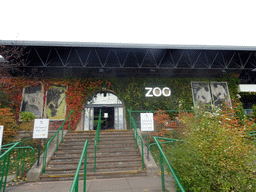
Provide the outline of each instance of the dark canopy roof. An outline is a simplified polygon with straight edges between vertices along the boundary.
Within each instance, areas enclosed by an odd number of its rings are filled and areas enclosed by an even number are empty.
[[[115,77],[119,78],[136,76],[149,77],[220,77],[226,74],[237,76],[239,75],[243,83],[255,83],[255,72],[253,71],[256,67],[256,47],[213,46],[197,45],[167,45],[145,44],[98,43],[70,42],[23,41],[0,41],[0,45],[25,45],[28,53],[25,58],[22,68],[23,69],[32,73],[33,71],[39,77],[61,77],[65,76],[80,77]]]

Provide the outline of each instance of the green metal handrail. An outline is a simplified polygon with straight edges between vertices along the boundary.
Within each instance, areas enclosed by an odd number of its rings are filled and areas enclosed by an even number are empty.
[[[96,155],[99,145],[100,137],[101,123],[101,109],[100,109],[98,121],[97,128],[97,130],[95,138],[95,151],[94,166],[94,174],[96,171]]]
[[[25,157],[25,150],[23,150],[23,155],[21,159],[21,150],[19,150],[19,152],[17,164],[17,171],[16,176],[17,178],[19,174],[19,170],[20,160],[22,160],[22,170],[21,177],[22,179],[24,171]],[[33,148],[30,146],[25,146],[21,147],[16,147],[13,149],[31,149],[34,155],[35,155],[35,153],[34,148]],[[2,148],[2,150],[6,150],[9,148]]]
[[[130,130],[132,125],[133,125],[134,135],[134,139],[136,142],[136,148],[138,148],[138,139],[139,141],[139,145],[141,145],[142,153],[142,169],[144,170],[145,167],[144,162],[144,149],[143,149],[144,147],[142,138],[138,135],[137,128],[137,126],[134,119],[133,118],[131,114],[131,112],[128,108],[127,110],[130,116]]]
[[[179,179],[179,178],[175,172],[175,171],[172,166],[171,166],[162,149],[161,142],[159,142],[159,140],[163,140],[170,141],[174,142],[173,139],[158,137],[153,136],[153,140],[154,139],[157,146],[160,152],[160,158],[161,174],[162,186],[162,190],[163,192],[165,191],[165,187],[164,170],[164,164],[163,160],[165,160],[165,161],[175,180],[176,181],[181,192],[185,192],[185,191]],[[181,139],[180,141],[182,141]]]
[[[250,133],[249,131],[249,136],[256,136],[256,131],[251,131]]]
[[[87,165],[87,152],[88,142],[88,138],[85,142],[85,145],[84,145],[82,153],[78,165],[73,181],[70,191],[71,192],[73,192],[75,189],[75,192],[78,192],[79,176],[80,169],[82,164],[83,158],[84,156],[84,190],[82,191],[86,192],[86,177],[87,167],[86,169]]]
[[[55,133],[51,138],[46,144],[44,150],[43,163],[42,170],[42,174],[46,173],[45,172],[46,166],[46,161],[47,153],[49,146],[53,140],[56,136],[57,135],[56,147],[56,151],[58,151],[59,141],[59,132],[62,127],[62,132],[61,143],[63,143],[63,139],[64,125],[69,117],[69,131],[70,129],[71,114],[75,111],[73,110],[72,110],[67,117],[63,122],[61,126],[59,127]]]
[[[172,143],[176,141],[180,141],[182,140],[172,139],[171,140],[171,141],[164,142],[160,142],[161,144]],[[156,143],[151,143],[148,147],[148,151],[150,151],[150,147],[153,145],[156,145]]]
[[[0,156],[0,170],[2,171],[0,183],[0,192],[2,188],[3,186],[3,192],[5,192],[5,190],[7,179],[8,172],[9,168],[10,158],[10,154],[15,147],[21,143],[21,141],[15,143],[11,143],[14,144],[9,148],[1,155]],[[2,165],[1,161],[2,159],[4,160],[3,163],[3,167],[2,169]],[[4,185],[3,182],[3,178],[4,180]],[[12,144],[7,145],[9,146]],[[5,176],[5,180],[4,178]]]

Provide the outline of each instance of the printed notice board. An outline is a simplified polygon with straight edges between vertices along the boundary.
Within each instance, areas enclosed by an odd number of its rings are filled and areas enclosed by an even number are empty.
[[[2,140],[3,136],[3,132],[4,126],[0,125],[0,150],[1,152]]]
[[[154,131],[154,124],[153,113],[140,113],[141,127],[141,131]]]
[[[34,121],[34,125],[33,138],[48,138],[49,121],[49,120],[50,119],[35,119]]]

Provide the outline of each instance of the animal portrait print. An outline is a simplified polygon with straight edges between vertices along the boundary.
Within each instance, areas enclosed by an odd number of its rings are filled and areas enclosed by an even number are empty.
[[[211,104],[211,96],[209,86],[209,84],[205,82],[191,82],[192,89],[192,93],[193,97],[194,106],[197,105]]]

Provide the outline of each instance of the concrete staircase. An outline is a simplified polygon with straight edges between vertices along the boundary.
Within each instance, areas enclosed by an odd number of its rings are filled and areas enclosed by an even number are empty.
[[[96,131],[83,131],[71,132],[67,133],[64,139],[64,143],[60,145],[59,150],[53,157],[47,167],[44,175],[41,176],[41,181],[71,180],[73,180],[85,141],[87,138],[89,141],[89,145],[87,149],[87,180],[94,179],[112,178],[142,176],[146,176],[146,170],[142,170],[142,165],[141,156],[139,151],[136,147],[135,141],[133,140],[133,136],[132,131],[128,130],[105,130],[100,132],[100,139],[99,148],[97,152],[97,166],[96,173],[94,173],[94,143]],[[83,164],[80,171],[80,179],[82,179],[83,173]]]

